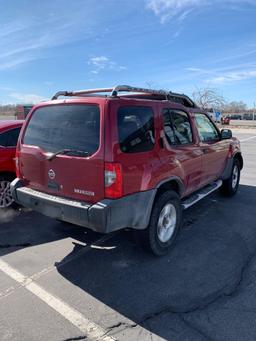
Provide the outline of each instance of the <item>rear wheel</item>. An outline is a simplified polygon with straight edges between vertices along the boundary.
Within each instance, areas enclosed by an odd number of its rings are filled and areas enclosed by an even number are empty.
[[[236,159],[234,159],[232,170],[230,177],[228,179],[224,180],[222,185],[220,188],[221,193],[226,196],[232,196],[237,192],[239,184],[240,178],[240,164],[238,160]]]
[[[167,191],[159,196],[156,201],[153,208],[150,220],[149,225],[146,230],[139,231],[135,231],[135,236],[137,240],[144,248],[152,253],[157,256],[161,256],[167,253],[169,249],[173,246],[175,240],[179,229],[181,224],[182,212],[180,201],[179,197],[176,192],[172,191]]]
[[[0,179],[0,209],[3,208],[7,208],[13,206],[15,204],[11,194],[10,185],[14,177],[12,177],[7,175],[5,176],[1,176]]]

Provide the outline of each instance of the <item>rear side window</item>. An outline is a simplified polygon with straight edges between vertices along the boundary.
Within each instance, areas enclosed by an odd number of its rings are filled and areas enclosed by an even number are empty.
[[[119,141],[121,150],[125,153],[135,153],[148,151],[153,149],[155,141],[154,138],[154,117],[152,109],[150,107],[130,106],[119,108],[118,113],[118,125]]]
[[[18,139],[21,128],[16,128],[7,131],[1,134],[0,135],[0,145],[4,147],[15,147],[17,144]]]
[[[164,109],[163,113],[164,125],[164,129],[165,135],[169,143],[169,144],[173,144],[177,145],[182,144],[189,144],[193,142],[192,130],[190,122],[188,116],[188,114],[180,110]]]
[[[171,117],[170,114],[169,109],[164,109],[163,114],[164,125],[164,129],[165,135],[169,144],[175,144],[176,142],[173,126],[171,121]]]
[[[33,114],[26,130],[23,142],[24,144],[38,146],[47,152],[56,152],[65,149],[77,150],[87,152],[90,154],[95,153],[99,146],[100,118],[100,114],[98,106],[94,105],[56,105],[38,108]]]

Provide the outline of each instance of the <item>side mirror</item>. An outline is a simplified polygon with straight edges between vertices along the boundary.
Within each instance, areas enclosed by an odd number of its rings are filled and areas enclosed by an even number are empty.
[[[232,138],[232,131],[229,129],[222,129],[221,132],[221,139],[228,139]]]

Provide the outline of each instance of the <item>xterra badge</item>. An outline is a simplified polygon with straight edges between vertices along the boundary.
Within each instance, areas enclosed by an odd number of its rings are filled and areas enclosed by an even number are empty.
[[[81,194],[89,196],[94,196],[95,194],[94,192],[85,190],[79,189],[74,188],[74,192],[78,194]]]

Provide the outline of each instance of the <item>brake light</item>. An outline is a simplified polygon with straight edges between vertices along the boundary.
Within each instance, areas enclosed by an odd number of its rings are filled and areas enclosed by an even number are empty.
[[[16,150],[15,161],[16,174],[17,178],[21,178],[22,176],[21,177],[20,164],[20,159],[19,161],[20,156],[20,152],[17,148]]]
[[[123,195],[123,189],[122,172],[121,165],[117,163],[105,163],[105,197],[108,198],[114,199],[119,198]]]

